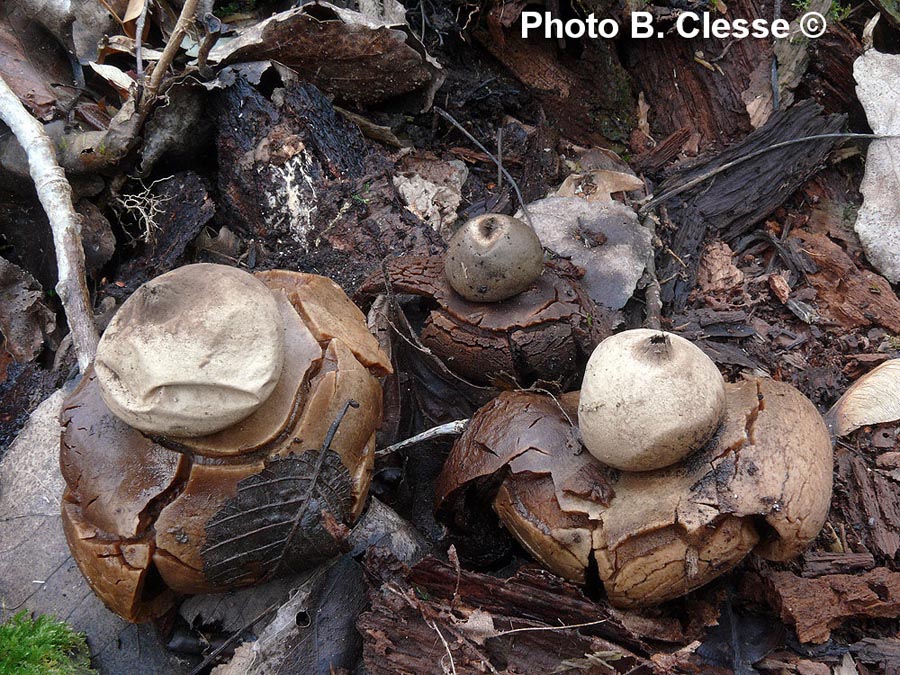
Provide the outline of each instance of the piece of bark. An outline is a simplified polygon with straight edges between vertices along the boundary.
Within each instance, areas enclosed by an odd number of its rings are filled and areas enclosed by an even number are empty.
[[[812,101],[804,101],[791,108],[774,114],[766,125],[749,135],[741,142],[705,161],[692,164],[673,173],[656,191],[657,196],[672,195],[664,200],[675,231],[657,260],[658,277],[669,281],[662,286],[662,300],[681,308],[695,284],[700,247],[708,232],[730,242],[759,224],[798,189],[820,165],[835,143],[835,139],[819,139],[770,151],[763,151],[774,144],[807,136],[838,132],[845,121],[842,115],[823,115],[820,107]],[[763,152],[683,191],[681,187],[726,165],[759,151]]]
[[[879,665],[885,668],[885,674],[896,674],[900,669],[900,639],[894,638],[875,638],[867,637],[849,646],[851,652],[858,661],[871,664]]]
[[[835,455],[837,462],[836,481],[843,483],[845,499],[840,501],[843,519],[847,525],[848,533],[856,533],[864,546],[883,559],[892,560],[900,547],[900,524],[897,520],[897,514],[900,507],[900,485],[890,480],[877,471],[871,471],[866,463],[853,453],[838,446]]]
[[[336,113],[324,95],[310,84],[290,85],[273,93],[270,100],[241,76],[215,98],[220,199],[217,215],[220,223],[254,242],[246,262],[251,267],[307,270],[332,278],[346,289],[354,288],[387,257],[407,253],[435,253],[442,245],[439,234],[402,206],[392,181],[396,168],[376,147],[368,147],[357,127]]]
[[[771,59],[771,45],[764,40],[738,40],[730,42],[717,39],[683,38],[670,31],[663,39],[638,40],[639,49],[630,49],[624,63],[636,84],[636,90],[642,90],[650,107],[650,124],[655,136],[663,137],[685,127],[695,130],[699,135],[700,148],[704,151],[722,147],[747,133],[751,128],[741,96],[747,85],[751,73],[758,64]],[[756,0],[738,0],[727,5],[730,20],[763,18],[771,20],[771,7]],[[658,19],[658,30],[670,30],[676,15],[671,13],[668,25]],[[694,60],[698,54],[713,66],[709,68]]]
[[[658,171],[681,152],[691,135],[691,129],[686,126],[672,133],[650,150],[637,155],[631,164],[638,173],[643,172],[654,173]]]
[[[841,553],[819,552],[806,552],[802,557],[803,562],[802,577],[811,578],[832,574],[847,574],[870,570],[875,567],[875,560],[871,553]]]
[[[791,236],[800,240],[806,253],[819,268],[816,273],[808,275],[809,281],[818,291],[818,309],[824,315],[847,329],[878,325],[882,326],[896,333],[900,332],[900,301],[888,281],[876,273],[858,267],[848,255],[825,235],[796,230]]]
[[[894,572],[882,566],[863,574],[851,575],[843,574],[831,575],[810,579],[800,577],[786,571],[770,572],[764,575],[767,596],[780,613],[782,620],[796,627],[798,638],[801,642],[825,643],[829,638],[831,630],[837,628],[846,620],[853,618],[865,618],[896,617],[900,612],[900,572]]]
[[[573,586],[541,570],[524,569],[508,580],[466,571],[429,557],[409,570],[376,549],[366,557],[366,568],[371,580],[371,609],[360,617],[357,626],[364,639],[363,656],[365,667],[371,675],[392,675],[399,672],[442,672],[434,665],[441,662],[455,673],[514,672],[549,672],[565,671],[607,673],[650,665],[644,656],[653,652],[641,638],[624,626],[622,615],[603,604],[590,602]],[[507,633],[519,628],[533,629]]]
[[[215,214],[215,205],[208,193],[205,181],[193,171],[185,171],[155,183],[144,195],[145,209],[149,210],[153,204],[153,226],[143,247],[142,254],[129,260],[117,272],[116,281],[125,285],[109,284],[105,289],[107,294],[120,300],[127,298],[142,284],[185,263],[187,250]]]
[[[580,43],[583,48],[577,57],[573,51],[558,49],[556,40],[523,40],[518,25],[508,30],[496,24],[488,17],[489,30],[475,30],[474,37],[487,51],[510,70],[539,100],[551,124],[568,138],[584,146],[607,146],[612,143],[626,143],[634,126],[636,103],[630,79],[620,63],[614,43],[607,40],[585,40]],[[497,7],[505,11],[506,6],[498,2]]]

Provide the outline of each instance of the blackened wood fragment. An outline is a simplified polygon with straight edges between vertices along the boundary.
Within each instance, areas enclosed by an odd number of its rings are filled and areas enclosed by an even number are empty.
[[[682,308],[695,284],[701,244],[708,234],[714,234],[726,241],[731,241],[750,230],[769,215],[805,182],[827,156],[838,139],[816,139],[763,153],[726,170],[667,200],[668,217],[676,228],[656,262],[659,278],[665,282],[662,286],[662,301]],[[707,174],[727,164],[779,143],[804,137],[838,132],[845,121],[842,115],[823,115],[821,107],[812,101],[803,101],[792,108],[775,113],[764,127],[750,134],[741,142],[707,160],[676,171],[656,190],[659,195]]]

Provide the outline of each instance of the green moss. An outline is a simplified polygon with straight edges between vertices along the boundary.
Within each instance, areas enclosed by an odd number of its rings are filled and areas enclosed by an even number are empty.
[[[217,17],[222,18],[235,14],[252,12],[256,8],[259,3],[255,0],[218,0],[215,4],[214,9],[214,13]]]
[[[0,626],[0,675],[87,675],[96,673],[90,666],[89,652],[84,635],[77,633],[67,624],[49,616],[40,616],[35,619],[30,618],[26,612],[22,611]]]

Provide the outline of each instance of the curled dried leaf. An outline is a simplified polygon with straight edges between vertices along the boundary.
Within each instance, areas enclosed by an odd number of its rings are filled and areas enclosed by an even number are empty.
[[[892,359],[882,364],[859,379],[843,394],[826,415],[826,424],[834,436],[839,437],[844,436],[863,426],[900,421],[900,359]]]

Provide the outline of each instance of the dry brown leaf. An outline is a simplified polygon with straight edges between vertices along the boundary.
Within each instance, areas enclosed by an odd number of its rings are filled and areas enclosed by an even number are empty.
[[[612,193],[629,192],[642,189],[645,183],[635,175],[622,172],[604,169],[598,169],[582,174],[572,174],[567,177],[556,192],[556,196],[563,197],[579,197],[591,202],[601,201],[606,202],[612,201]]]
[[[703,293],[712,293],[728,291],[742,283],[744,279],[743,272],[733,263],[733,251],[725,242],[713,242],[706,248],[699,263],[698,272],[698,282]]]
[[[890,359],[859,379],[844,393],[826,415],[826,422],[834,435],[841,437],[863,426],[869,425],[895,422],[900,420],[900,359]]]
[[[267,60],[276,61],[297,72],[301,79],[308,81],[335,97],[338,102],[365,106],[403,95],[414,101],[417,108],[423,110],[430,107],[434,94],[444,78],[441,68],[404,24],[391,23],[392,12],[387,13],[386,18],[374,18],[323,2],[319,2],[279,13],[239,33],[237,38],[220,41],[209,54],[209,62],[223,65],[241,62]]]
[[[0,257],[0,331],[5,339],[5,349],[19,362],[31,361],[43,346],[45,337],[55,329],[55,314],[42,303],[43,291],[39,283],[25,270]]]
[[[493,618],[491,614],[480,609],[474,609],[464,622],[457,623],[456,628],[465,635],[479,645],[483,645],[487,639],[498,636],[498,631],[494,625]]]
[[[98,75],[114,88],[123,100],[127,100],[130,96],[131,89],[136,86],[136,82],[128,75],[123,71],[115,66],[90,62],[89,65],[94,71]]]

